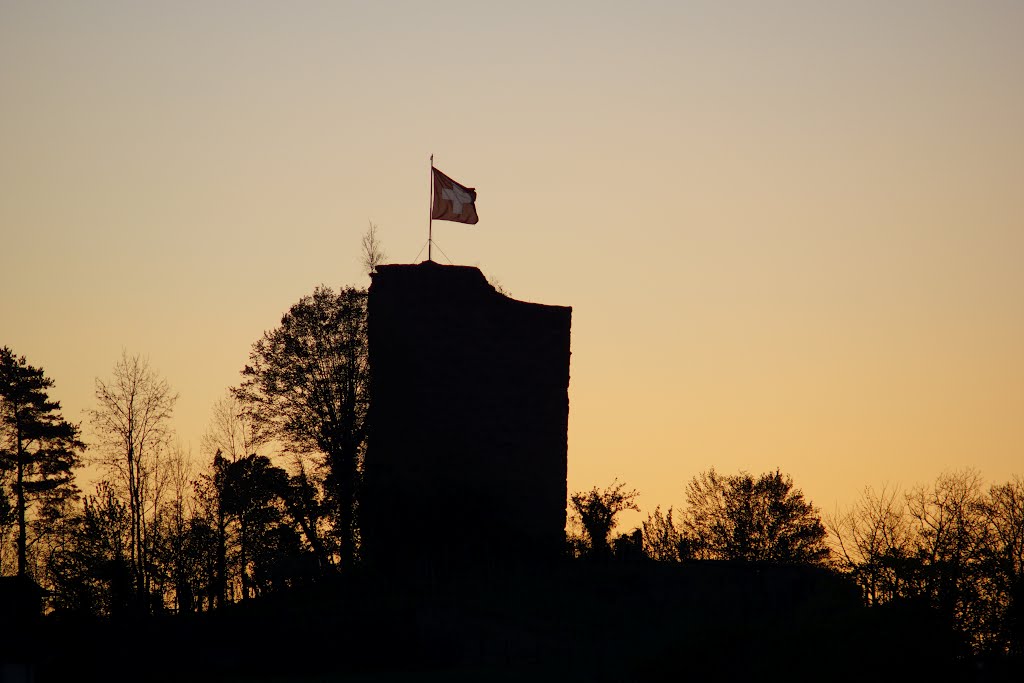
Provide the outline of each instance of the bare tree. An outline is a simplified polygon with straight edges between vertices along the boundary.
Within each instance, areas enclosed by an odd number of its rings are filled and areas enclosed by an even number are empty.
[[[167,506],[167,520],[165,534],[166,566],[165,573],[169,574],[174,594],[174,605],[178,612],[191,611],[193,599],[186,564],[187,555],[186,546],[189,519],[192,515],[190,510],[192,482],[192,464],[191,455],[178,441],[170,452],[167,461],[168,477],[171,489],[171,497]]]
[[[1014,622],[1024,616],[1024,479],[1016,475],[1010,482],[990,488],[986,508],[989,527],[988,546],[985,554],[992,585],[990,593],[994,607],[993,623],[998,634],[998,640],[1013,652],[1024,653],[1024,624]]]
[[[97,378],[95,393],[98,407],[90,411],[91,423],[100,447],[99,463],[110,471],[126,494],[130,516],[131,540],[129,548],[129,561],[137,599],[144,600],[149,593],[149,567],[150,532],[147,522],[159,501],[162,474],[159,460],[169,446],[172,434],[170,422],[177,396],[170,387],[150,366],[147,359],[122,352],[121,360],[115,365],[111,379],[107,382]]]
[[[245,406],[230,390],[214,404],[209,425],[202,439],[202,450],[209,456],[218,452],[232,462],[255,453],[258,446],[263,444],[266,440],[259,432],[256,425],[246,413]]]
[[[1024,478],[1017,476],[1005,484],[991,487],[987,509],[989,520],[993,530],[993,539],[1000,550],[1000,554],[1006,563],[1006,572],[1015,577],[1024,576]]]
[[[380,242],[377,236],[377,227],[374,223],[370,222],[368,228],[361,241],[362,247],[362,262],[368,273],[372,273],[376,272],[376,268],[387,258],[387,254],[383,250]]]
[[[918,485],[901,497],[896,490],[883,489],[879,495],[869,488],[850,512],[830,518],[829,525],[841,564],[862,588],[866,604],[876,605],[905,599],[930,606],[975,652],[1004,650],[1015,638],[1008,616],[1016,595],[1021,592],[1019,577],[1024,537],[1024,488],[1019,480],[983,492],[981,476],[973,469],[941,474],[931,485]]]
[[[660,507],[656,507],[654,511],[642,525],[643,548],[646,555],[652,559],[660,561],[676,562],[680,560],[679,546],[681,538],[679,529],[673,520],[673,510],[670,506],[666,513],[662,514]]]
[[[829,516],[827,526],[832,535],[840,565],[850,572],[861,588],[867,605],[875,605],[885,603],[900,595],[906,566],[913,549],[910,523],[906,513],[904,497],[899,494],[898,488],[885,486],[877,493],[869,485],[855,505],[846,513]]]
[[[987,612],[981,593],[984,569],[983,554],[988,532],[981,475],[973,469],[941,474],[932,486],[916,486],[907,496],[907,508],[915,539],[915,554],[920,564],[914,577],[913,593],[926,599],[966,637],[974,648],[980,647]]]

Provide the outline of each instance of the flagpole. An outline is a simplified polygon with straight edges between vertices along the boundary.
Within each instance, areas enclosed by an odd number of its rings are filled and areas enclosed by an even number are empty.
[[[428,261],[432,261],[432,213],[433,197],[434,193],[433,188],[433,154],[430,155],[430,164],[431,168],[430,175],[430,201],[428,213]]]

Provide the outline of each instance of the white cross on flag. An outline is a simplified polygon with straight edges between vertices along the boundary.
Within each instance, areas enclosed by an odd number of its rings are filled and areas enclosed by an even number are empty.
[[[432,219],[453,221],[470,224],[475,224],[479,221],[475,205],[476,195],[475,189],[466,187],[448,177],[437,169],[432,167],[433,179],[433,201],[431,215]]]

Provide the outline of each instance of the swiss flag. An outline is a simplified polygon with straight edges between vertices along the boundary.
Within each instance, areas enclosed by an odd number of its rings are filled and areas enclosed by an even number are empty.
[[[475,224],[479,221],[475,205],[476,195],[475,189],[466,187],[456,182],[437,169],[432,167],[433,181],[433,201],[431,215],[432,219],[453,221],[470,224]]]

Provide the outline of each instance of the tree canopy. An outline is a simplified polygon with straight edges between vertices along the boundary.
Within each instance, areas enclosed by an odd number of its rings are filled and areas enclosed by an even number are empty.
[[[336,514],[336,527],[343,563],[348,565],[354,557],[356,493],[365,437],[365,420],[368,407],[368,374],[366,319],[367,291],[347,287],[337,292],[320,285],[311,295],[303,297],[283,316],[279,327],[267,332],[252,347],[249,364],[242,371],[243,381],[234,394],[244,405],[260,438],[273,438],[297,453],[322,453],[327,473],[327,486]]]
[[[59,402],[51,400],[48,393],[54,383],[41,369],[29,365],[24,356],[18,357],[9,347],[0,348],[0,485],[0,498],[5,498],[8,487],[13,491],[14,505],[5,500],[0,507],[0,516],[16,518],[17,524],[17,569],[20,576],[28,573],[28,561],[30,508],[35,507],[36,537],[48,534],[54,520],[62,514],[61,505],[67,499],[77,494],[72,471],[79,463],[80,452],[86,447],[79,437],[79,428],[62,418]]]
[[[640,510],[635,501],[639,494],[635,489],[627,489],[625,483],[615,480],[603,490],[594,487],[588,492],[576,492],[571,495],[570,503],[582,526],[586,535],[588,545],[587,554],[594,557],[607,556],[610,552],[609,537],[616,524],[616,516],[626,510]]]
[[[682,519],[681,555],[685,558],[716,559],[789,563],[823,563],[830,555],[826,542],[826,531],[816,508],[804,498],[801,491],[794,488],[792,478],[778,471],[765,473],[756,478],[745,472],[725,477],[712,469],[693,478],[687,488],[687,506]]]
[[[964,646],[979,652],[1024,651],[1024,623],[1020,616],[1024,607],[1024,480],[1019,477],[984,490],[979,472],[968,469],[940,474],[931,486],[918,485],[903,493],[889,486],[877,491],[868,486],[854,507],[829,519],[829,528],[837,545],[839,565],[857,583],[867,606],[906,602],[928,606],[960,635]]]

